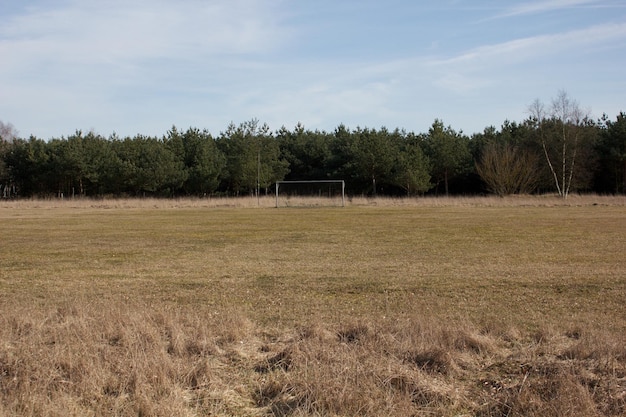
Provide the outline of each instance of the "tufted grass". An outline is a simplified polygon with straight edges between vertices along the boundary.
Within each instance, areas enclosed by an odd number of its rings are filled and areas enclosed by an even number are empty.
[[[272,208],[272,199],[218,200],[110,200],[22,201],[1,203],[0,298],[0,415],[478,415],[623,415],[626,411],[626,309],[626,222],[625,199],[620,197],[576,196],[565,201],[552,197],[391,200],[352,199],[346,207]]]

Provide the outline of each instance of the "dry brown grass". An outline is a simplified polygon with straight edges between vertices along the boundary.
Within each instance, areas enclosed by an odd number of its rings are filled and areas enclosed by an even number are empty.
[[[547,207],[599,205],[626,206],[626,196],[578,195],[574,194],[565,199],[555,194],[539,195],[513,195],[502,197],[493,196],[443,197],[425,197],[397,198],[381,197],[347,196],[344,202],[347,207],[375,206],[386,207]],[[263,208],[276,207],[276,198],[271,194],[257,199],[256,197],[235,197],[181,198],[164,199],[160,198],[120,198],[98,199],[85,198],[5,200],[0,199],[0,208],[51,208],[118,209],[141,208],[145,209],[194,208]],[[341,198],[295,197],[287,197],[279,196],[279,207],[335,207],[341,205]]]
[[[490,334],[463,323],[444,323],[416,315],[400,322],[374,321],[338,324],[313,324],[286,332],[269,331],[234,312],[215,319],[209,312],[190,308],[165,309],[138,303],[78,301],[56,307],[4,311],[0,322],[3,345],[0,351],[0,373],[2,380],[0,414],[10,416],[62,416],[111,415],[129,416],[260,415],[328,415],[555,416],[618,416],[626,414],[625,379],[626,339],[614,335],[600,344],[594,331],[573,335],[556,334],[533,342],[520,338]]]
[[[626,259],[626,216],[623,198],[587,196],[561,200],[553,197],[501,199],[351,201],[345,209],[269,210],[235,201],[207,207],[205,200],[36,201],[0,203],[2,230],[0,282],[0,416],[210,416],[383,416],[626,416]]]

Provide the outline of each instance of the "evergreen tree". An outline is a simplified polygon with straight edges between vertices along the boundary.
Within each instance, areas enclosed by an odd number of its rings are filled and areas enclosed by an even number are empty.
[[[446,196],[449,195],[449,183],[455,178],[468,173],[471,169],[472,160],[468,145],[469,140],[460,133],[458,133],[450,127],[445,127],[442,121],[436,119],[430,128],[427,135],[424,138],[424,143],[427,156],[429,157],[433,167],[432,175],[438,190],[438,185],[443,182]]]
[[[432,186],[430,172],[432,168],[431,163],[422,150],[419,138],[412,134],[402,138],[399,147],[394,165],[393,173],[394,183],[399,187],[405,191],[407,196],[411,196],[417,194],[422,194],[428,191]]]
[[[600,162],[595,177],[596,189],[601,192],[619,193],[626,194],[626,113],[620,112],[617,116],[615,121],[609,120],[606,115],[603,116],[601,126],[600,137],[597,148],[599,154]]]
[[[280,150],[283,157],[289,164],[289,173],[286,178],[292,180],[308,180],[333,179],[333,174],[330,162],[332,158],[332,136],[325,132],[305,130],[304,126],[298,123],[293,132],[283,127],[276,133],[276,137],[280,146]]]
[[[267,192],[270,185],[275,182],[282,180],[289,171],[288,162],[282,157],[278,142],[272,135],[267,124],[260,125],[256,118],[236,126],[233,122],[229,125],[226,131],[221,134],[218,140],[218,147],[224,154],[226,159],[225,174],[223,178],[224,188],[235,195],[246,193],[254,194],[263,189]]]

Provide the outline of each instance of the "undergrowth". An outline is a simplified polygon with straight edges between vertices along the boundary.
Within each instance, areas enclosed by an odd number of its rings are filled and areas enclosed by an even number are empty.
[[[518,207],[522,206],[535,207],[552,207],[601,205],[622,206],[626,205],[626,196],[616,195],[572,194],[566,199],[554,194],[544,195],[512,195],[503,197],[493,196],[454,196],[450,197],[440,196],[386,197],[346,196],[344,203],[346,207],[362,207],[366,206],[389,207]],[[271,208],[276,206],[275,196],[270,193],[257,198],[253,196],[241,197],[211,197],[199,198],[193,197],[171,198],[94,198],[82,197],[61,199],[55,198],[11,199],[0,199],[0,208],[70,208],[93,209],[128,209],[132,208],[149,209],[196,208]],[[315,197],[292,197],[286,198],[281,196],[278,203],[279,207],[336,207],[342,203],[334,199]]]
[[[325,416],[330,415],[393,416],[620,416],[626,414],[626,337],[599,335],[592,328],[544,329],[538,334],[525,334],[513,328],[477,328],[470,323],[441,321],[434,317],[416,316],[393,322],[384,319],[330,324],[312,323],[281,330],[262,327],[236,311],[206,311],[150,305],[138,301],[88,302],[78,300],[59,306],[28,308],[3,304],[0,317],[0,416],[87,416],[91,415],[142,416]]]

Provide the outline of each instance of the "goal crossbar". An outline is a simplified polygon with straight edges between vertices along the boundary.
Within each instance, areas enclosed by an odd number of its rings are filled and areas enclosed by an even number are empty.
[[[287,181],[277,181],[275,184],[276,204],[276,208],[280,207],[279,206],[279,188],[281,184],[303,184],[324,183],[330,183],[341,184],[341,195],[342,207],[345,207],[345,180],[289,180]]]

